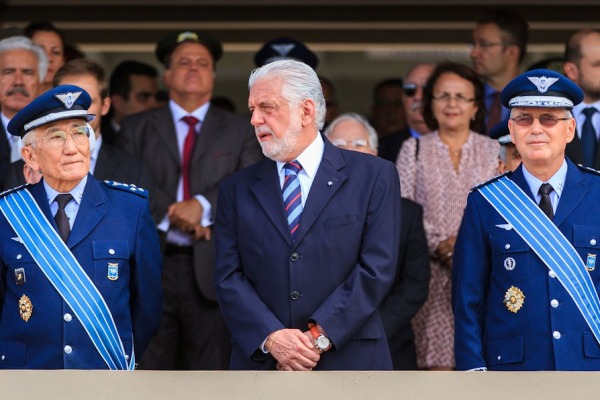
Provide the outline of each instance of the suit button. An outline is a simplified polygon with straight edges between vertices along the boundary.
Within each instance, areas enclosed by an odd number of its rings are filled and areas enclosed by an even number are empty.
[[[71,314],[67,313],[65,313],[63,317],[64,321],[66,322],[70,322],[72,321],[72,317]]]
[[[298,253],[292,253],[290,259],[290,260],[294,262],[297,261],[300,257]]]
[[[506,250],[510,249],[511,245],[509,244],[505,244],[505,248]]]
[[[64,352],[67,354],[71,354],[72,352],[72,347],[70,345],[66,345],[64,348]]]
[[[292,291],[294,292],[291,292],[290,296],[292,300],[296,300],[300,297],[300,293],[296,291]]]
[[[595,246],[597,242],[595,239],[591,239],[590,241],[590,245]]]
[[[503,357],[499,356],[497,358],[498,361],[501,361],[501,358]]]
[[[1,361],[4,361],[6,357],[4,356],[6,355],[2,355],[0,358]]]
[[[554,271],[549,271],[549,276],[552,278],[556,278],[556,275]]]
[[[108,250],[108,253],[112,255],[116,254],[115,253],[115,250],[111,248],[111,249]]]
[[[561,337],[561,333],[558,331],[554,331],[553,334],[553,338],[556,339],[560,339]]]
[[[557,308],[559,305],[559,304],[558,300],[554,299],[550,301],[552,302],[550,303],[553,308]]]

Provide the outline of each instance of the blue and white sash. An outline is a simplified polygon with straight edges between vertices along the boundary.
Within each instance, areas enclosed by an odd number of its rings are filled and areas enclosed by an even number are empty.
[[[0,209],[39,267],[80,321],[101,356],[110,370],[134,370],[135,360],[132,347],[131,361],[127,361],[123,344],[110,311],[101,294],[69,249],[46,218],[28,190],[19,190],[0,198]]]
[[[482,195],[515,230],[538,256],[556,276],[573,300],[599,343],[600,343],[600,301],[595,287],[589,274],[586,270],[585,265],[576,250],[555,225],[520,187],[507,177],[503,177],[477,189]]]

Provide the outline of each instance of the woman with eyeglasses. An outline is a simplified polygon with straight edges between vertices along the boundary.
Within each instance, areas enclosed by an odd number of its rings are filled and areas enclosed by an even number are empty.
[[[483,86],[475,72],[470,68],[462,64],[448,62],[437,65],[424,89],[424,118],[432,133],[417,139],[408,139],[403,145],[398,158],[397,165],[400,175],[402,195],[424,206],[424,223],[428,241],[431,265],[431,276],[428,299],[413,320],[418,365],[420,369],[441,370],[450,370],[454,368],[453,334],[454,324],[450,300],[452,259],[455,242],[470,188],[494,176],[496,172],[500,147],[496,141],[478,133],[482,131],[485,108],[483,101]]]

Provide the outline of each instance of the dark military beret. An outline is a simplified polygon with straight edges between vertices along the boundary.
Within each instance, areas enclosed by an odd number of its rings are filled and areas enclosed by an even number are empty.
[[[507,108],[518,107],[566,108],[571,109],[575,105],[579,104],[583,99],[583,92],[575,83],[563,75],[555,71],[547,69],[536,69],[521,74],[506,85],[501,94],[501,103]]]
[[[155,51],[155,55],[162,64],[166,66],[167,64],[167,59],[173,52],[178,45],[182,43],[189,42],[198,43],[206,47],[212,55],[213,61],[215,63],[221,59],[223,51],[221,43],[216,39],[207,33],[199,31],[177,31],[169,34],[163,37],[158,43]]]
[[[490,138],[498,140],[501,146],[510,143],[512,143],[510,135],[510,132],[508,128],[508,119],[504,119],[490,129],[489,134]]]
[[[262,48],[256,53],[254,61],[257,66],[262,66],[276,60],[287,59],[294,59],[303,62],[308,65],[314,70],[318,67],[319,61],[318,57],[301,42],[294,39],[282,37],[274,39],[264,44]]]
[[[83,89],[74,85],[60,85],[40,95],[29,104],[18,112],[10,121],[7,127],[10,134],[22,137],[27,133],[36,128],[56,121],[75,118],[81,118],[90,121],[96,116],[87,112],[91,104],[91,99],[88,93]]]

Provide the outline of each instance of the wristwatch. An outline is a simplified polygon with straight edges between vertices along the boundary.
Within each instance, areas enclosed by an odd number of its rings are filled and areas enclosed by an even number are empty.
[[[310,331],[312,335],[315,340],[315,345],[320,351],[324,352],[330,349],[332,345],[328,337],[327,337],[321,333],[318,329],[316,325],[312,325],[311,327],[310,325]]]

